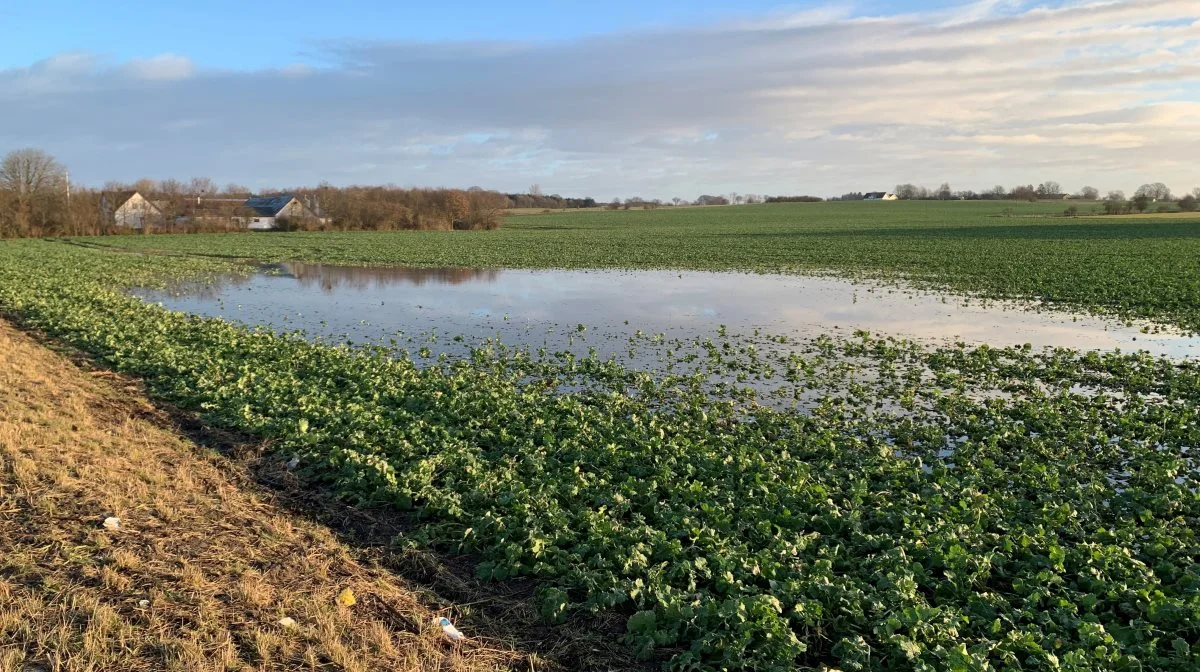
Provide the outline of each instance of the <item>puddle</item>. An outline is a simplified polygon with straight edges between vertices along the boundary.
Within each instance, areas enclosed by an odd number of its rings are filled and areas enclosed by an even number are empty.
[[[260,272],[203,286],[178,287],[166,292],[135,291],[138,296],[175,310],[360,342],[386,340],[402,332],[414,343],[433,344],[435,352],[462,352],[474,341],[497,337],[506,344],[577,350],[582,343],[604,354],[621,352],[628,337],[638,331],[673,338],[715,337],[723,325],[730,334],[762,333],[804,339],[826,334],[850,335],[856,330],[938,344],[962,341],[973,344],[1055,346],[1086,350],[1143,350],[1180,359],[1200,355],[1200,338],[1171,333],[1144,333],[1111,320],[1056,311],[1029,311],[1007,304],[826,277],[678,271],[501,270],[405,268],[361,268],[295,263],[264,266]],[[431,332],[447,337],[435,342],[427,338]]]

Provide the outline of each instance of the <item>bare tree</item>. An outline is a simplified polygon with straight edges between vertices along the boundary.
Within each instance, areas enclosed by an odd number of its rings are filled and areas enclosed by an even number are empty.
[[[155,195],[173,196],[177,196],[185,193],[186,189],[184,185],[178,180],[170,177],[169,179],[161,180],[158,184],[155,191]],[[143,196],[150,197],[150,193],[143,193]]]
[[[534,184],[529,187],[529,194],[536,197],[542,195],[542,190],[539,184]]]
[[[1019,185],[1012,188],[1010,192],[1010,198],[1020,200],[1036,201],[1038,197],[1037,189],[1030,185]]]
[[[1062,191],[1060,183],[1052,180],[1047,180],[1039,185],[1037,189],[1039,196],[1050,197],[1054,197],[1060,195]]]
[[[949,184],[945,182],[939,186],[936,196],[940,200],[948,200],[952,198],[952,192]]]
[[[1143,184],[1135,193],[1135,198],[1139,196],[1144,196],[1151,201],[1163,201],[1171,199],[1171,191],[1164,183],[1156,182],[1157,183]]]
[[[194,196],[211,196],[218,193],[218,189],[215,183],[212,179],[205,177],[193,177],[189,182],[187,189],[188,194]]]
[[[58,193],[65,193],[65,170],[53,157],[39,149],[27,148],[10,152],[0,163],[0,189],[11,193],[15,206],[14,227],[16,235],[28,235],[34,218],[39,215],[45,220],[47,201],[53,201]]]
[[[1085,200],[1096,200],[1099,196],[1099,190],[1090,186],[1084,186],[1080,191],[1080,196]]]

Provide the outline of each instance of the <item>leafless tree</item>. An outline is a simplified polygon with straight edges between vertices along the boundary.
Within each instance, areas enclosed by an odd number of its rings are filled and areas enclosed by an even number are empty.
[[[10,152],[0,163],[0,190],[8,191],[15,207],[12,220],[15,235],[29,235],[35,216],[45,220],[47,216],[47,209],[60,193],[65,196],[65,170],[53,157],[39,149],[27,148]]]
[[[160,194],[166,196],[176,196],[184,194],[186,190],[185,186],[177,179],[171,178],[159,181],[154,193],[155,195]],[[143,193],[143,196],[149,198],[153,195],[149,193]]]
[[[1080,196],[1085,200],[1096,200],[1099,196],[1099,190],[1090,186],[1085,186],[1080,191]]]
[[[1039,185],[1037,191],[1039,196],[1052,197],[1060,195],[1062,192],[1060,183],[1052,180],[1047,180]]]
[[[1171,191],[1164,183],[1156,182],[1157,183],[1143,184],[1135,193],[1135,197],[1144,196],[1153,201],[1163,201],[1171,199]]]
[[[1010,192],[1010,198],[1017,200],[1021,200],[1036,201],[1038,197],[1037,189],[1031,185],[1019,185],[1012,188]]]
[[[194,177],[190,179],[187,189],[188,194],[194,196],[212,196],[218,194],[218,189],[216,184],[212,179],[205,177]]]

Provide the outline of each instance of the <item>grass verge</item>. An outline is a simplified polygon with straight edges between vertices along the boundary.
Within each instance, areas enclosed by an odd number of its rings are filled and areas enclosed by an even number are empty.
[[[399,577],[371,562],[364,562],[329,530],[291,514],[267,493],[256,492],[186,438],[162,427],[162,416],[122,380],[102,371],[87,372],[0,320],[0,670],[240,670],[244,669],[437,670],[477,671],[542,667],[540,659],[522,654],[512,644],[475,636],[464,646],[450,646],[432,626],[437,607]],[[356,604],[344,607],[336,599],[345,588],[354,592]],[[119,516],[120,530],[105,530],[104,519]],[[286,617],[296,621],[292,628],[279,623]]]

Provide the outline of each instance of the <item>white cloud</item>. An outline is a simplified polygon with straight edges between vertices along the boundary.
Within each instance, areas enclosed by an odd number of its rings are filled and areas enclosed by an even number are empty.
[[[964,189],[1056,179],[1069,187],[1133,188],[1144,181],[1166,181],[1180,192],[1200,183],[1200,166],[1176,158],[1200,153],[1200,27],[1195,0],[1088,2],[1045,8],[1007,0],[985,0],[949,11],[849,19],[844,3],[800,14],[754,17],[707,27],[633,32],[557,42],[341,43],[323,45],[322,66],[243,72],[204,71],[182,56],[168,54],[108,67],[87,55],[69,54],[0,75],[0,146],[42,144],[88,180],[202,174],[259,187],[321,181],[486,186],[517,190],[537,181],[547,190],[607,198],[615,195],[684,196],[720,191],[834,194],[849,190],[885,189],[898,182],[951,183]],[[117,155],[96,150],[98,139],[139,149]]]
[[[189,77],[194,72],[195,68],[191,60],[183,56],[169,53],[165,53],[148,58],[131,60],[126,66],[126,70],[134,77],[147,80],[175,80]]]

